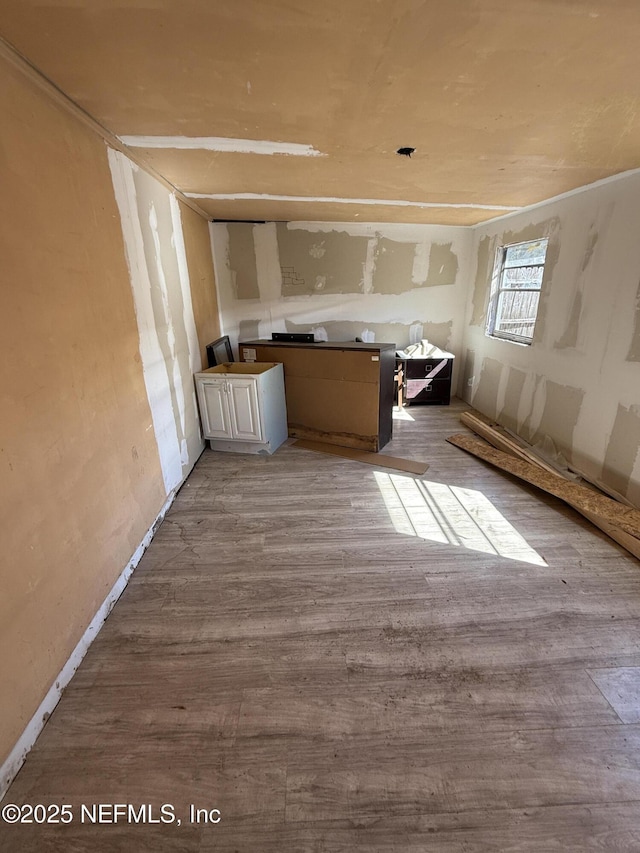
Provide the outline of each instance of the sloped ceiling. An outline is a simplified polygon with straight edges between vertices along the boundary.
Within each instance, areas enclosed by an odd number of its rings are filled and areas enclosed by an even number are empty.
[[[631,0],[257,0],[1,0],[0,35],[46,77],[183,193],[191,195],[211,218],[226,219],[355,221],[474,224],[640,165],[640,2]],[[416,148],[411,158],[395,153],[399,147]],[[272,143],[285,143],[284,154]]]

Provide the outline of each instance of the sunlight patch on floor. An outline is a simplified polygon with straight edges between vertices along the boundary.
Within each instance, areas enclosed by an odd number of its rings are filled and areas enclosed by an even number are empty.
[[[392,420],[401,420],[415,422],[415,418],[412,417],[408,412],[406,408],[401,409],[394,405],[392,412]]]
[[[468,549],[497,555],[541,566],[547,565],[543,558],[537,553],[483,494],[478,491],[376,471],[375,477],[392,522],[397,532],[431,541],[463,547]]]

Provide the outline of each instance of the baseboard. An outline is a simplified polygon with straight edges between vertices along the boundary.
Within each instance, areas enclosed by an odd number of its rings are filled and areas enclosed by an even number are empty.
[[[172,492],[136,550],[118,578],[80,640],[6,760],[0,767],[0,802],[4,797],[51,714],[58,703],[64,691],[118,599],[126,587],[132,574],[150,543],[157,529],[175,498],[175,492]]]

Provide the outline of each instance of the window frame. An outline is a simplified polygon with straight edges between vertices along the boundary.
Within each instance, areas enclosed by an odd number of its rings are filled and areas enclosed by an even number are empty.
[[[528,346],[533,343],[536,325],[539,313],[539,299],[532,330],[530,336],[516,334],[495,328],[499,321],[498,314],[498,309],[501,293],[519,293],[534,292],[541,295],[544,284],[544,278],[549,240],[546,236],[507,244],[497,247],[492,277],[486,331],[487,336],[497,339]],[[533,243],[545,242],[545,260],[541,263],[522,264],[506,267],[507,253],[509,249]],[[518,269],[542,266],[542,279],[539,287],[522,287],[516,288],[502,286],[506,269]]]

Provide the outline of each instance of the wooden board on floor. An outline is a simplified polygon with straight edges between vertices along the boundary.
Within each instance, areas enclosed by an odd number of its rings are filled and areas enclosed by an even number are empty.
[[[613,489],[609,485],[569,464],[565,470],[544,459],[535,449],[521,438],[496,422],[479,412],[473,411],[465,411],[460,416],[461,422],[496,448],[510,453],[523,459],[528,460],[553,473],[558,473],[566,477],[566,469],[576,475],[613,499],[631,507],[635,506],[626,497]]]
[[[352,448],[306,440],[297,440],[292,443],[292,446],[317,452],[325,453],[384,468],[389,468],[419,475],[425,473],[429,466],[426,463],[357,450]]]
[[[531,462],[553,474],[560,473],[532,451],[516,442],[500,425],[479,413],[465,412],[459,417],[462,423],[497,449],[504,452],[509,453],[525,461]]]

